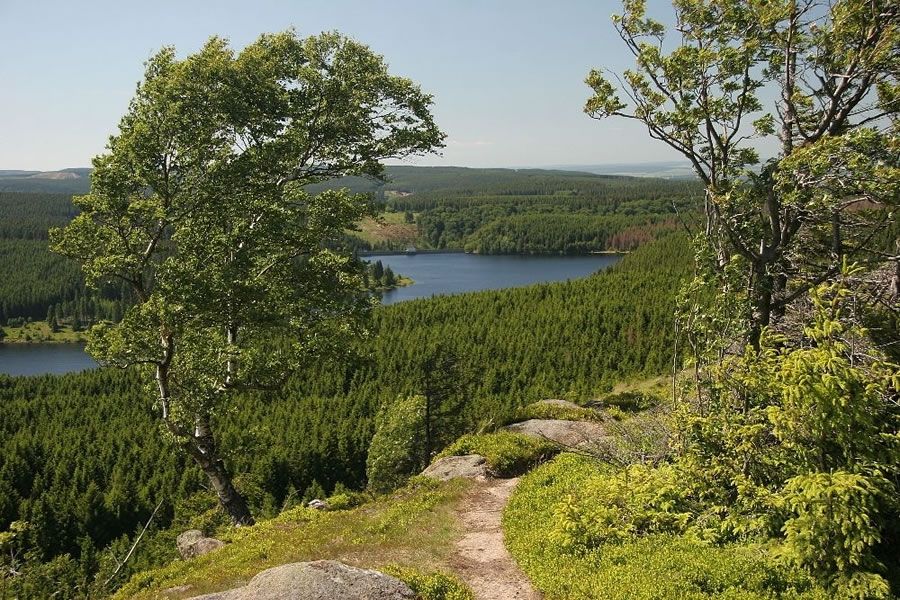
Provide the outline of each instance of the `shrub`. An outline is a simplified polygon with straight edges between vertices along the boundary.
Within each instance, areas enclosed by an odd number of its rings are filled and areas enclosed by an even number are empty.
[[[440,453],[436,458],[477,454],[485,457],[489,468],[494,475],[501,477],[512,477],[520,474],[532,467],[550,458],[559,452],[559,447],[550,441],[507,431],[501,431],[487,434],[468,434],[463,436]]]
[[[361,505],[372,499],[371,495],[364,492],[344,491],[331,496],[325,501],[328,510],[347,510]]]
[[[625,419],[616,419],[605,423],[605,428],[609,435],[603,458],[616,465],[620,466],[637,463],[658,463],[668,455],[670,434],[667,415],[658,410],[649,410]]]
[[[426,461],[423,434],[425,423],[425,407],[426,399],[422,396],[400,397],[380,409],[376,422],[376,431],[370,445],[366,466],[369,488],[376,493],[388,493],[402,486],[411,475],[421,470]]]
[[[517,410],[514,417],[513,421],[520,421],[532,419],[554,419],[576,421],[598,421],[602,419],[602,415],[596,410],[589,408],[568,406],[545,402],[539,402],[528,405]]]
[[[597,404],[602,407],[608,409],[612,408],[622,412],[636,412],[649,409],[659,405],[660,401],[659,397],[653,394],[637,391],[626,391],[624,392],[610,394],[598,400]]]
[[[394,576],[408,585],[416,594],[418,600],[474,600],[474,595],[466,586],[453,576],[438,572],[424,573],[412,568],[397,566],[390,566],[382,570],[387,574]]]
[[[638,464],[585,479],[580,486],[559,500],[554,511],[550,535],[565,551],[581,554],[607,543],[628,541],[631,537],[657,533],[684,533],[691,519],[690,505],[675,469],[669,466],[654,468]]]
[[[884,598],[890,596],[890,586],[884,578],[872,572],[880,568],[871,555],[871,549],[881,541],[879,506],[884,487],[891,485],[881,477],[838,471],[833,473],[816,473],[794,477],[788,481],[783,493],[788,508],[793,514],[784,525],[785,538],[780,554],[784,560],[813,574],[849,598]]]
[[[684,527],[683,516],[693,506],[678,488],[678,478],[670,466],[658,469],[640,466],[618,471],[593,459],[566,453],[526,475],[515,489],[502,517],[508,550],[539,590],[554,600],[633,600],[670,599],[770,600],[777,598],[796,600],[824,600],[833,596],[815,585],[806,574],[771,562],[763,546],[756,544],[711,545],[689,534],[677,535]]]

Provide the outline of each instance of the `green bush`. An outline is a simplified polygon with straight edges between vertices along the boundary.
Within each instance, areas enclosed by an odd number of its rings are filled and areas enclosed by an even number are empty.
[[[372,499],[372,495],[364,492],[343,491],[328,497],[325,501],[328,510],[347,510],[361,505]]]
[[[532,419],[552,419],[576,421],[597,421],[602,420],[602,414],[593,409],[581,407],[572,407],[549,403],[540,402],[527,405],[517,410],[512,421],[522,421]]]
[[[454,577],[440,572],[424,573],[412,568],[397,566],[390,566],[382,570],[387,574],[396,577],[408,585],[416,594],[418,600],[474,600],[474,596],[467,586]]]
[[[425,426],[425,411],[426,399],[422,396],[400,397],[381,408],[377,417],[376,430],[370,445],[366,468],[369,488],[376,493],[388,493],[404,485],[408,478],[422,469],[426,463],[423,433]]]
[[[517,486],[504,512],[503,521],[506,543],[512,555],[539,590],[554,600],[647,600],[668,599],[771,600],[778,598],[797,600],[824,600],[833,596],[813,585],[807,575],[772,562],[764,546],[751,544],[713,545],[689,534],[677,535],[684,527],[683,516],[691,506],[676,487],[678,482],[671,468],[634,467],[621,472],[590,458],[565,453],[527,474]]]
[[[489,468],[494,475],[500,477],[513,477],[550,458],[559,452],[559,447],[550,441],[507,431],[501,431],[487,434],[468,434],[463,436],[440,453],[436,458],[477,454],[485,457]]]
[[[691,506],[675,469],[668,466],[654,468],[636,463],[621,470],[585,478],[580,486],[561,498],[557,502],[551,523],[550,536],[563,550],[580,554],[599,547],[604,544],[628,541],[637,536],[660,533],[684,533],[691,519]]]
[[[647,410],[660,404],[660,398],[654,394],[637,391],[624,391],[626,392],[613,393],[603,397],[597,401],[598,405],[606,409],[611,409],[627,413]]]
[[[785,539],[779,553],[788,563],[808,571],[823,581],[828,581],[848,598],[890,598],[890,584],[877,571],[881,570],[870,549],[881,541],[881,537],[878,509],[884,487],[890,489],[890,483],[882,477],[837,471],[833,473],[816,473],[794,477],[787,482],[783,494],[787,506],[792,514],[783,527]]]

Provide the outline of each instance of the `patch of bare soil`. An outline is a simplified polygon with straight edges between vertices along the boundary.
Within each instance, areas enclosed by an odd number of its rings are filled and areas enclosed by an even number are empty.
[[[450,559],[450,567],[473,591],[477,600],[539,600],[543,597],[533,588],[524,574],[515,563],[504,545],[501,523],[502,512],[514,487],[519,481],[515,479],[493,479],[476,484],[458,504],[456,514],[462,524],[464,533]]]

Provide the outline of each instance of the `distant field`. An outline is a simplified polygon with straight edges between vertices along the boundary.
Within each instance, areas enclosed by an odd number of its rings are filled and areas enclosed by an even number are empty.
[[[413,244],[417,242],[419,236],[417,224],[405,222],[405,212],[385,212],[377,219],[367,218],[359,224],[360,230],[352,233],[371,245],[389,242],[396,244]]]
[[[52,332],[48,324],[44,321],[37,321],[18,327],[11,327],[5,326],[1,328],[5,336],[2,342],[11,343],[29,343],[48,342],[69,343],[86,341],[86,331],[74,332],[70,326],[61,326],[57,332]]]

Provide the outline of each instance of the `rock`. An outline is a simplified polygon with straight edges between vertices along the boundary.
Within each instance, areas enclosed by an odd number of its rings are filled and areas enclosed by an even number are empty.
[[[459,477],[477,479],[485,479],[488,475],[488,469],[486,460],[483,456],[477,455],[468,455],[464,456],[453,456],[441,458],[425,469],[421,474],[430,477],[444,481]]]
[[[601,423],[588,421],[571,421],[551,419],[533,419],[507,426],[503,429],[523,434],[544,438],[557,443],[564,447],[579,448],[585,448],[602,443],[607,436],[606,429]]]
[[[177,536],[176,542],[179,552],[182,552],[184,548],[205,537],[202,531],[195,529],[184,531],[184,532]]]
[[[202,532],[198,530],[188,530],[179,535],[176,539],[176,545],[179,552],[183,559],[187,559],[203,555],[224,546],[223,542],[217,539],[204,536]]]
[[[246,586],[225,592],[197,596],[192,600],[413,600],[416,596],[406,584],[395,578],[376,571],[352,567],[336,561],[315,561],[303,563],[290,563],[262,571],[250,580]]]
[[[310,508],[318,510],[324,510],[327,508],[327,504],[323,500],[319,499],[313,499],[306,505]]]

